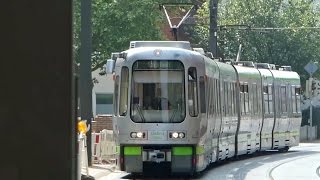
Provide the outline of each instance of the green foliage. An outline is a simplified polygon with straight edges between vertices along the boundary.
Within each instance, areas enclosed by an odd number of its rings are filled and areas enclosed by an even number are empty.
[[[224,29],[218,30],[218,45],[220,55],[226,58],[235,59],[240,42],[243,46],[243,50],[241,56],[241,60],[249,60],[257,62],[264,62],[273,63],[279,65],[291,65],[301,76],[304,81],[308,76],[303,67],[310,61],[320,61],[320,29],[293,29],[296,27],[320,27],[320,21],[319,4],[311,0],[219,0],[218,23],[220,26],[225,25],[247,25],[235,27],[233,26],[228,26]],[[193,40],[198,42],[208,49],[209,19],[208,1],[198,12],[197,16],[198,24],[195,28],[196,35]],[[249,28],[245,31],[246,27],[256,28],[277,27],[294,28],[283,30],[254,30]],[[319,76],[320,72],[315,75]]]
[[[130,41],[139,40],[161,40],[163,37],[160,30],[160,25],[163,20],[163,15],[158,6],[158,1],[150,0],[141,0],[137,1],[127,0],[94,0],[92,3],[92,70],[100,68],[110,56],[112,52],[117,52],[128,49]],[[79,63],[80,37],[79,38],[80,31],[80,0],[74,0],[74,45],[73,47],[75,60]]]

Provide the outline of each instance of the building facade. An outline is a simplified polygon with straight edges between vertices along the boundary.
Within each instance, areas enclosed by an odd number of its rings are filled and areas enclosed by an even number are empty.
[[[92,72],[92,77],[94,80],[94,86],[92,90],[92,105],[93,115],[94,117],[98,116],[102,116],[109,115],[113,114],[113,97],[114,85],[112,75],[101,75],[98,73],[102,71],[99,69],[97,70]]]

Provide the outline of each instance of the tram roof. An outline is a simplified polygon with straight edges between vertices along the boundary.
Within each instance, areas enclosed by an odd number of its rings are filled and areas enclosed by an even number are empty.
[[[251,67],[242,66],[234,65],[234,66],[238,73],[240,78],[245,78],[256,79],[260,79],[261,77],[260,73],[259,73],[258,69]]]
[[[275,79],[275,80],[289,82],[293,84],[300,84],[300,77],[297,72],[291,71],[287,71],[275,70],[271,70],[272,73]]]

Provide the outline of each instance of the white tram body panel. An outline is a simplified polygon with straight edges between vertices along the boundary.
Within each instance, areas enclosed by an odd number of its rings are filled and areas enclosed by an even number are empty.
[[[272,149],[273,144],[272,140],[273,134],[273,130],[275,118],[274,109],[274,102],[273,89],[274,79],[272,74],[270,70],[268,69],[259,69],[262,78],[262,94],[263,114],[263,123],[261,133],[261,151],[265,150]]]
[[[289,147],[294,145],[298,145],[299,141],[299,130],[301,123],[300,97],[300,79],[299,75],[295,72],[289,71],[285,71],[271,70],[274,78],[274,90],[273,88],[274,96],[275,120],[274,124],[273,135],[273,149],[280,149],[285,147]]]
[[[121,170],[136,173],[144,173],[153,168],[163,168],[170,173],[187,173],[191,174],[204,170],[209,164],[236,156],[272,149],[286,149],[299,143],[299,130],[301,122],[300,97],[300,78],[296,72],[264,69],[227,64],[207,57],[201,52],[192,51],[189,42],[173,42],[169,41],[147,42],[137,41],[131,43],[131,48],[117,55],[113,67],[114,78],[115,82],[113,127],[117,144],[118,164]]]
[[[263,122],[262,121],[262,115],[261,78],[260,72],[256,68],[246,67],[236,65],[235,67],[237,71],[239,79],[239,87],[240,85],[239,96],[240,96],[238,104],[239,104],[239,115],[240,113],[239,120],[240,118],[239,130],[237,136],[238,150],[237,155],[248,154],[252,154],[260,149],[260,134]]]

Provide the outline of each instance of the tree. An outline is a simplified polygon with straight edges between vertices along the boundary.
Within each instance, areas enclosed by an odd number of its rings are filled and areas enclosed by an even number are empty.
[[[319,18],[320,16],[318,4],[311,0],[301,1],[297,0],[222,0],[219,2],[218,17],[218,23],[221,28],[218,32],[218,44],[220,56],[227,58],[235,58],[237,53],[239,44],[243,44],[243,49],[241,57],[242,60],[250,60],[256,62],[264,62],[273,63],[279,65],[291,65],[293,69],[299,73],[304,81],[308,76],[303,67],[310,61],[316,61],[320,60],[320,29],[300,29],[295,27],[320,27]],[[208,27],[209,19],[208,3],[207,1],[198,12],[197,19],[198,25],[193,29],[196,33],[193,40],[198,42],[208,50],[208,35],[209,31]],[[293,29],[271,30],[253,30],[259,27],[284,27]],[[241,25],[239,26],[223,26],[225,25]]]
[[[129,41],[138,40],[160,40],[164,38],[160,30],[160,24],[163,20],[163,16],[161,11],[159,11],[158,2],[153,0],[141,0],[137,1],[123,0],[96,0],[92,2],[92,69],[93,71],[103,66],[108,58],[110,58],[111,52],[118,52],[129,48]],[[75,61],[79,63],[80,36],[79,38],[80,30],[80,1],[74,0],[74,18],[73,22],[74,26],[73,34],[74,44],[73,48]]]

